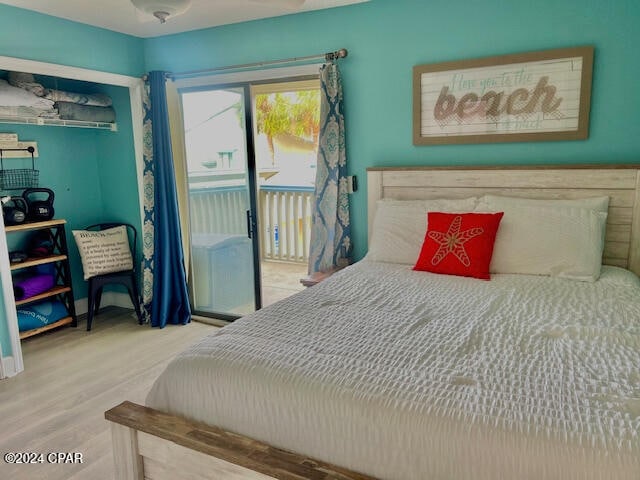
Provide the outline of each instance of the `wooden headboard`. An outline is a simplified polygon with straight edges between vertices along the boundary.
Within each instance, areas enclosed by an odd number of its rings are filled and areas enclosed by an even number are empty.
[[[606,195],[610,197],[603,263],[627,268],[640,276],[640,165],[615,165],[611,166],[566,166],[488,167],[407,167],[367,168],[368,194],[368,221],[370,238],[377,200],[385,198],[405,199],[460,198],[490,194],[542,199],[558,199],[581,198]]]

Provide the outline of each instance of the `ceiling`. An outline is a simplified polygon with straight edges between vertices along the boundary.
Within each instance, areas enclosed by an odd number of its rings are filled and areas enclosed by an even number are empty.
[[[192,0],[191,6],[184,14],[169,18],[165,24],[160,24],[155,17],[141,13],[127,0],[0,0],[1,3],[119,32],[140,37],[152,37],[263,18],[279,16],[294,13],[336,7],[369,1],[370,0],[307,0],[301,8],[287,8],[276,2],[270,6],[269,2],[256,2],[249,0]]]

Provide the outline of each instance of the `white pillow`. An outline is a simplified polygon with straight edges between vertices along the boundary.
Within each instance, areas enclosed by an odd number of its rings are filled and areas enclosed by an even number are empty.
[[[478,201],[477,197],[462,199],[406,200],[392,200],[388,199],[378,200],[367,258],[374,261],[402,264],[414,265],[418,258],[425,236],[427,228],[427,215],[428,211],[451,212],[472,212],[476,208]]]
[[[129,270],[133,269],[133,262],[127,233],[125,225],[112,228],[100,231],[92,231],[74,230],[73,234],[80,253],[84,274],[85,280],[97,275]]]
[[[560,207],[578,207],[592,209],[606,213],[608,212],[609,196],[590,197],[577,199],[534,199],[518,197],[510,197],[490,195],[485,195],[479,198],[479,208],[500,209],[511,206],[537,206]]]
[[[503,211],[504,213],[496,238],[490,269],[491,273],[507,273],[547,275],[583,281],[594,281],[598,279],[601,268],[607,213],[600,210],[601,206],[592,208],[585,208],[574,206],[560,206],[543,201],[539,206],[534,203],[527,205],[510,204],[501,202],[480,202],[476,211],[486,212]]]

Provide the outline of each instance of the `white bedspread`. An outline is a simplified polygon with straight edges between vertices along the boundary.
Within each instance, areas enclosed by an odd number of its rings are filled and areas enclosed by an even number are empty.
[[[382,479],[450,480],[545,479],[640,479],[640,281],[633,273],[606,266],[599,281],[590,283],[536,276],[494,275],[491,282],[411,271],[410,267],[364,261],[299,294],[246,317],[202,340],[173,360],[154,385],[146,401],[149,406],[214,425]]]

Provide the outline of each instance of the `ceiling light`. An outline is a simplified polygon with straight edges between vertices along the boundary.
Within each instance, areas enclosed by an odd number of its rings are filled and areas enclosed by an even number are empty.
[[[185,12],[191,6],[191,0],[130,0],[133,5],[139,10],[144,13],[152,15],[159,19],[160,23],[166,23],[167,18],[179,15]]]

